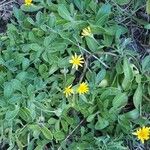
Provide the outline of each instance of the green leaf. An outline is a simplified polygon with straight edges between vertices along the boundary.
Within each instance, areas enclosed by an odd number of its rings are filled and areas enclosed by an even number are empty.
[[[85,37],[87,45],[90,50],[94,52],[98,50],[98,44],[94,38],[90,37]]]
[[[85,95],[81,94],[80,96],[79,94],[79,98],[85,102],[85,103],[89,103]]]
[[[116,95],[113,100],[112,105],[113,103],[113,107],[118,108],[125,106],[127,103],[128,98],[126,94],[127,93],[121,93],[117,95]]]
[[[11,84],[14,86],[12,87],[14,90],[18,90],[21,91],[22,89],[22,85],[21,81],[20,81],[16,79],[12,79],[11,82]]]
[[[146,10],[147,14],[150,14],[150,0],[147,0],[146,5]]]
[[[150,24],[148,24],[144,26],[144,28],[150,30]]]
[[[45,37],[44,41],[44,45],[45,47],[49,47],[50,44],[56,39],[57,35],[58,34],[52,33],[51,32],[50,36]]]
[[[41,131],[45,137],[46,138],[50,140],[51,140],[53,139],[53,135],[49,129],[47,127],[43,126],[42,128],[41,126]]]
[[[74,0],[73,2],[77,8],[81,11],[83,11],[83,2],[80,0]]]
[[[140,109],[139,108],[142,102],[142,87],[141,83],[139,83],[137,88],[134,94],[133,99],[134,107],[135,105],[136,109]]]
[[[38,6],[31,4],[33,5],[27,6],[23,4],[22,6],[21,4],[21,10],[22,10],[26,12],[35,12],[43,8],[43,6]]]
[[[64,139],[65,138],[65,134],[61,131],[57,131],[55,132],[54,133],[54,138],[58,141],[60,141]]]
[[[131,129],[131,124],[129,119],[124,115],[120,115],[119,117],[118,115],[118,123],[119,123],[122,130],[126,133],[128,133]]]
[[[40,131],[41,129],[39,125],[35,124],[29,124],[28,127],[30,130],[35,131],[35,130]]]
[[[36,146],[34,150],[43,150],[43,146],[39,145],[37,146]]]
[[[45,92],[43,92],[39,93],[36,97],[36,100],[39,101],[44,101],[46,97],[47,96]]]
[[[52,125],[50,124],[55,124],[57,120],[54,118],[50,118],[48,121],[49,124]]]
[[[104,100],[113,95],[113,96],[118,94],[121,93],[121,90],[117,89],[119,88],[110,87],[108,88],[101,94],[100,99]]]
[[[61,121],[62,128],[64,129],[65,132],[69,131],[68,130],[68,123],[66,121],[62,120]]]
[[[14,15],[18,21],[19,22],[24,20],[25,16],[25,14],[19,9],[15,7],[14,6],[13,11]]]
[[[97,27],[98,26],[103,26],[106,22],[108,19],[109,15],[107,14],[103,16],[96,22]]]
[[[103,41],[102,41],[104,45],[108,47],[112,45],[112,44],[114,37],[110,35],[105,34],[103,35],[104,39]]]
[[[75,78],[75,76],[69,75],[67,75],[66,83],[66,87],[70,85],[71,85]]]
[[[36,150],[34,148],[35,139],[34,139],[30,140],[30,141],[27,146],[27,150],[34,150],[32,149]]]
[[[90,122],[95,118],[96,114],[92,114],[87,117],[87,122]]]
[[[69,12],[64,4],[60,4],[59,6],[58,4],[58,12],[61,17],[68,21],[73,21],[73,18],[71,16],[70,12]]]
[[[106,72],[106,70],[105,69],[101,69],[97,75],[96,76],[95,83],[97,84],[101,82],[99,81],[101,81],[105,78]]]
[[[55,51],[65,52],[63,51],[67,48],[67,44],[66,43],[62,43],[60,40],[59,42],[61,42],[61,44],[58,44],[58,42],[57,40],[57,42],[53,42],[51,45],[52,47],[51,52],[57,52]]]
[[[49,15],[48,26],[52,28],[53,27],[55,26],[56,22],[56,18],[54,14],[55,13],[52,13]]]
[[[16,105],[14,110],[13,111],[9,110],[6,112],[5,119],[8,120],[12,120],[18,115],[19,109],[20,107],[17,105]]]
[[[30,17],[28,17],[27,20],[30,24],[35,25],[35,24],[34,20]]]
[[[22,69],[25,70],[29,67],[30,63],[30,60],[28,58],[24,58],[22,62]]]
[[[49,75],[51,75],[56,71],[58,70],[58,66],[55,64],[53,64],[49,70]]]
[[[116,64],[115,69],[116,67],[117,74],[122,74],[123,72],[123,68],[121,59],[119,59]]]
[[[55,122],[55,130],[59,131],[60,129],[60,120],[57,120],[56,124]]]
[[[37,137],[38,139],[41,132],[41,129],[39,125],[37,124],[29,124],[28,127],[29,131],[32,131],[33,133],[33,137],[37,139]]]
[[[8,98],[12,96],[10,95],[12,95],[14,90],[13,91],[13,87],[12,83],[8,82],[4,83],[4,97]]]
[[[22,95],[20,94],[13,94],[13,97],[12,95],[8,101],[9,104],[20,103],[22,100]]]
[[[101,6],[96,16],[97,24],[98,22],[102,22],[103,21],[99,21],[102,20],[104,21],[106,18],[104,17],[108,17],[111,12],[111,5],[109,4],[103,4],[102,7]]]
[[[58,60],[58,67],[61,68],[65,68],[68,64],[68,59],[64,58],[63,59],[61,58],[59,59]]]
[[[33,85],[29,84],[27,88],[27,92],[28,96],[34,95],[35,87]]]
[[[18,74],[17,73],[16,79],[21,80],[19,81],[24,81],[28,76],[27,72],[23,71],[21,72]]]
[[[39,66],[39,72],[41,75],[46,72],[48,71],[48,69],[46,65],[44,64],[43,64]]]
[[[139,119],[138,118],[140,114],[139,115],[139,110],[135,109],[134,110],[127,112],[125,115],[127,118],[135,120],[135,119]]]
[[[150,84],[148,84],[148,94],[150,97]]]
[[[28,122],[32,120],[32,118],[30,110],[28,108],[24,107],[25,108],[21,108],[19,112],[19,116],[25,121]]]
[[[131,88],[130,87],[130,86],[132,82],[133,78],[133,71],[127,58],[125,56],[124,58],[123,65],[124,79],[123,78],[122,86],[125,91]]]
[[[141,78],[143,77],[139,74],[137,74],[136,77],[136,81],[138,84],[141,83]]]
[[[98,117],[98,120],[96,124],[95,125],[95,129],[97,130],[101,130],[105,128],[109,125],[109,122],[105,119],[101,117]]]
[[[37,43],[32,43],[31,45],[30,43],[30,48],[34,51],[42,51],[44,49]]]
[[[20,140],[17,138],[16,137],[16,142],[19,149],[19,150],[23,150],[23,146],[24,147]]]
[[[150,55],[146,56],[142,61],[142,68],[143,72],[148,71],[150,71]]]
[[[39,12],[36,14],[36,24],[40,26],[41,25],[44,23],[45,19],[43,13],[41,11],[37,11]]]

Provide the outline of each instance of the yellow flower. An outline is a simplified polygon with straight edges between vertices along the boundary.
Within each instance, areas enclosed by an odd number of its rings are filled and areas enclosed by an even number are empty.
[[[66,97],[71,96],[69,95],[73,94],[73,92],[72,85],[71,85],[67,87],[66,87],[63,93],[64,93]]]
[[[88,25],[88,27],[83,29],[81,35],[84,36],[91,36],[92,34],[91,29]]]
[[[143,127],[137,130],[135,130],[137,131],[131,134],[136,135],[139,140],[141,140],[142,143],[144,143],[144,140],[148,140],[150,137],[150,128],[148,127],[143,126]]]
[[[88,84],[84,82],[82,82],[79,86],[77,90],[78,93],[81,94],[87,93],[89,90]]]
[[[29,5],[28,6],[32,5],[32,0],[25,0],[25,5]]]
[[[81,66],[82,68],[83,65],[81,64],[85,62],[83,61],[84,59],[81,55],[77,56],[76,52],[75,55],[76,56],[72,56],[70,61],[69,62],[73,64],[72,68],[76,68],[74,69],[78,70],[78,67]]]

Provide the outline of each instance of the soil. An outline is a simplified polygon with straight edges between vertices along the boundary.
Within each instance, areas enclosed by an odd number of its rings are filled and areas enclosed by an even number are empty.
[[[24,1],[25,0],[0,0],[0,33],[5,32],[6,30],[6,26],[8,22],[9,22],[11,17],[12,17],[12,12],[14,7],[20,7],[20,5],[22,5]]]

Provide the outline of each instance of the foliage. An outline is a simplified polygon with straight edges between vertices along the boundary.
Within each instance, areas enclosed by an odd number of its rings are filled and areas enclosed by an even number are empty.
[[[124,38],[129,32],[126,26],[121,25],[115,21],[115,16],[113,12],[114,6],[108,3],[98,3],[94,0],[63,0],[59,1],[43,0],[35,0],[33,5],[29,6],[22,5],[21,9],[14,8],[14,18],[7,27],[7,32],[1,35],[0,44],[0,125],[0,140],[2,148],[7,147],[8,149],[21,150],[25,149],[29,150],[56,149],[78,149],[82,150],[87,149],[92,149],[109,150],[116,149],[121,150],[128,149],[123,143],[123,136],[130,137],[132,132],[136,126],[149,125],[150,123],[145,114],[149,113],[149,109],[146,109],[149,102],[150,90],[149,64],[150,58],[148,55],[141,59],[141,54],[129,48],[130,38]],[[64,92],[65,87],[72,85],[75,90],[80,82],[87,82],[89,86],[89,92],[85,94],[74,94],[66,98]],[[76,53],[83,56],[85,61],[84,65],[77,70],[73,69],[69,61],[71,57]],[[88,27],[91,28],[92,36],[81,37],[82,30]],[[121,5],[125,5],[129,0],[119,2],[115,1]]]

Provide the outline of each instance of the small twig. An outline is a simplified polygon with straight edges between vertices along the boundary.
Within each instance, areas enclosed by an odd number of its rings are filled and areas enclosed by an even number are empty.
[[[2,0],[4,1],[0,2],[0,4],[2,4],[8,0]]]
[[[84,121],[84,120],[85,119],[81,120],[79,124],[73,129],[65,139],[66,140],[62,141],[62,143],[67,141],[70,136],[72,136],[72,135],[76,130]],[[58,149],[59,150],[61,150],[61,144]]]
[[[150,99],[145,95],[143,95],[143,98],[150,102]]]
[[[86,52],[91,55],[96,59],[104,66],[107,68],[111,68],[107,65],[96,56],[84,48],[82,47],[78,44],[77,46]]]
[[[128,15],[132,15],[131,16],[135,14],[138,10],[143,8],[147,5],[144,5],[135,10],[130,14],[129,12],[128,14],[128,11],[122,8],[115,2],[114,1],[114,0],[111,1],[115,4],[113,5],[115,5],[119,8],[122,14],[124,14],[124,13]]]
[[[109,52],[97,52],[96,54],[109,55],[117,57],[119,55]]]
[[[14,0],[8,2],[1,4],[0,3],[0,7],[2,7],[9,4],[14,2]]]

